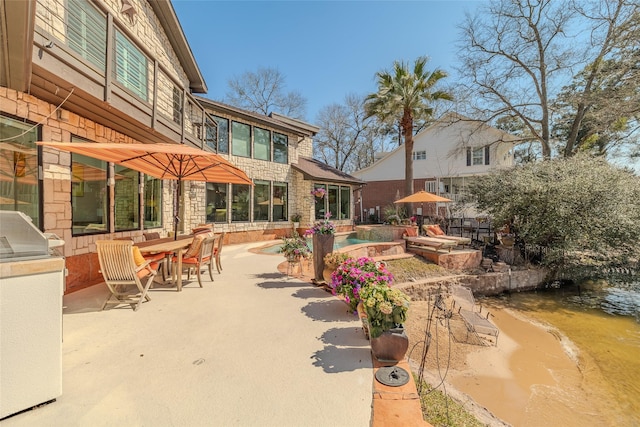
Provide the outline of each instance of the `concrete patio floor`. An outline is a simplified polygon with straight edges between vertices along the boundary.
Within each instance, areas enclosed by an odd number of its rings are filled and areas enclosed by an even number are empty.
[[[250,253],[248,249],[266,244],[259,242],[225,247],[222,254],[223,272],[210,281],[207,273],[203,274],[205,288],[200,288],[194,276],[178,294],[174,288],[156,287],[150,293],[152,300],[143,304],[136,313],[125,305],[99,311],[108,293],[104,284],[72,293],[64,298],[63,333],[63,394],[54,402],[2,420],[2,427],[30,426],[369,426],[371,417],[373,369],[368,341],[364,337],[357,318],[347,313],[347,305],[332,295],[303,281],[279,273],[277,267],[283,257]]]

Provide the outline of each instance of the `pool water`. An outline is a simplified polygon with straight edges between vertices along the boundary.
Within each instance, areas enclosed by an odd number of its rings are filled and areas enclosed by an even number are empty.
[[[356,233],[352,233],[347,235],[339,235],[335,236],[334,243],[334,250],[342,248],[347,246],[365,243],[372,243],[375,241],[359,239],[356,237]],[[281,243],[278,243],[273,245],[263,248],[259,251],[266,254],[276,254],[280,253]],[[313,250],[312,238],[308,237],[306,240],[309,247]]]

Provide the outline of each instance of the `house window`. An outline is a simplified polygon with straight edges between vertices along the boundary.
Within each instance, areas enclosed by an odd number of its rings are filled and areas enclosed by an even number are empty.
[[[273,159],[274,162],[281,163],[285,164],[288,163],[288,136],[274,132],[273,137],[273,144],[274,148]]]
[[[270,160],[270,131],[264,129],[258,128],[254,128],[254,158],[262,160]]]
[[[240,221],[248,221],[249,219],[250,186],[245,184],[232,184],[232,193],[231,191],[232,199],[232,216],[231,218],[233,222]]]
[[[412,152],[412,158],[414,161],[417,160],[425,160],[426,158],[426,151],[422,150],[423,151],[416,151]]]
[[[254,184],[253,215],[253,221],[269,221],[270,193],[270,183],[267,181],[255,181]],[[275,206],[275,199],[274,204]]]
[[[158,72],[157,89],[157,110],[177,124],[182,125],[183,96],[183,91],[167,76],[163,72]]]
[[[476,165],[490,165],[490,147],[488,146],[472,149],[467,147],[467,166]]]
[[[206,216],[207,222],[226,223],[227,221],[227,184],[221,183],[206,183]]]
[[[40,216],[40,196],[38,174],[38,164],[37,147],[35,143],[38,139],[38,127],[0,115],[0,177],[0,200],[1,198],[0,210],[20,211],[30,217],[36,226],[41,227],[42,223]]]
[[[350,187],[342,186],[340,188],[340,212],[336,219],[349,219],[350,217],[351,199],[350,201],[351,195],[351,191]]]
[[[250,157],[251,130],[250,126],[245,124],[236,122],[232,122],[232,154],[238,156],[246,157]]]
[[[151,176],[145,175],[144,178],[144,220],[143,225],[145,229],[161,227],[162,223],[162,180]]]
[[[273,198],[272,196],[273,204],[273,221],[287,221],[288,216],[287,211],[288,200],[287,193],[287,183],[277,182],[273,184]]]
[[[116,231],[130,230],[139,229],[139,214],[140,210],[139,183],[140,173],[131,169],[119,165],[115,165],[114,209],[115,227]]]
[[[107,162],[90,157],[76,154],[72,154],[71,181],[71,195],[72,215],[73,235],[95,234],[108,232],[109,204],[109,189],[107,185]],[[72,137],[72,142],[85,142],[80,139]]]
[[[436,194],[437,182],[438,181],[426,181],[425,184],[425,191]]]
[[[318,189],[325,189],[325,196],[323,197],[314,196],[314,200],[315,202],[314,206],[315,214],[315,219],[318,220],[324,219],[324,217],[326,210],[326,204],[327,196],[326,194],[327,188],[326,184],[314,183],[313,188],[314,191]]]
[[[331,218],[336,219],[338,218],[338,205],[339,207],[338,200],[339,196],[338,191],[339,187],[335,185],[329,185],[328,190],[327,196],[328,200],[328,211],[331,215]]]
[[[217,141],[218,145],[217,150],[218,153],[229,153],[229,120],[217,116],[213,116],[216,121],[218,126],[217,137]]]
[[[148,60],[144,55],[130,40],[125,37],[123,33],[116,29],[115,32],[115,53],[114,76],[116,80],[126,88],[144,101],[148,101]]]
[[[208,147],[217,152],[217,123],[213,119],[206,115],[205,120],[205,143]]]
[[[69,47],[79,54],[79,55],[95,65],[101,70],[105,71],[106,51],[106,19],[91,3],[85,0],[68,0],[68,14],[67,18],[68,32],[68,41]]]

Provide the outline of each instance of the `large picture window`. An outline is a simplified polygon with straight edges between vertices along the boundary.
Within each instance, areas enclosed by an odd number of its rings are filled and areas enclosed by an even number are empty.
[[[232,221],[248,221],[249,219],[250,186],[243,184],[232,184]]]
[[[314,189],[325,189],[325,194],[323,197],[315,196],[315,219],[320,220],[324,218],[326,213],[330,212],[333,219],[341,220],[350,218],[351,206],[351,189],[349,186],[329,185],[321,183],[314,183]]]
[[[68,32],[68,43],[71,48],[81,56],[98,67],[101,70],[105,71],[106,55],[106,18],[89,2],[85,0],[68,0],[68,14],[67,18]]]
[[[253,216],[253,221],[269,221],[270,199],[270,183],[267,181],[254,181]]]
[[[232,154],[238,156],[246,157],[250,157],[251,131],[250,126],[245,124],[236,122],[232,122]]]
[[[146,175],[144,177],[144,221],[143,225],[145,229],[156,228],[161,227],[162,223],[162,180]]]
[[[254,128],[254,158],[264,160],[270,160],[270,131],[264,129],[258,128]]]
[[[331,218],[337,219],[339,215],[338,205],[339,207],[339,193],[338,191],[339,187],[335,185],[329,185],[328,190],[327,196],[328,202],[328,211],[331,215]]]
[[[104,233],[108,231],[108,222],[109,214],[107,176],[107,162],[78,154],[72,154],[72,171],[71,193],[72,215],[73,235]]]
[[[327,185],[319,183],[314,183],[314,191],[320,189],[324,190],[324,196],[315,195],[314,197],[315,205],[314,203],[315,216],[315,220],[319,220],[323,219],[326,212],[326,205],[327,195],[326,197]]]
[[[273,221],[288,221],[287,207],[288,203],[287,188],[287,183],[274,183],[273,186]]]
[[[134,230],[139,228],[140,196],[138,190],[140,173],[131,169],[119,165],[115,165],[114,209],[115,227],[115,231]]]
[[[282,163],[284,164],[288,163],[288,139],[286,135],[280,134],[274,132],[273,137],[273,161],[278,163]]]
[[[221,183],[206,183],[206,218],[208,223],[213,222],[222,223],[227,222],[227,184]]]
[[[115,34],[114,76],[116,80],[126,88],[144,101],[148,101],[148,61],[144,54],[128,39],[127,39],[123,33],[116,29]]]
[[[20,211],[30,217],[35,226],[42,227],[42,222],[40,216],[40,197],[38,175],[38,165],[37,148],[34,142],[38,140],[37,129],[30,124],[21,122],[4,116],[0,116],[0,210]]]

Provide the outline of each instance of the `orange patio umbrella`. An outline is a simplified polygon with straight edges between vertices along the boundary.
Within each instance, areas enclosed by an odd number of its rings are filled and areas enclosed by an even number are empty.
[[[182,144],[150,143],[151,144],[137,143],[130,144],[124,143],[78,143],[56,142],[36,142],[39,145],[83,155],[118,164],[160,179],[178,180],[176,200],[180,201],[180,182],[184,180],[206,182],[212,182],[253,185],[251,179],[241,170],[222,157],[217,154]],[[175,235],[176,239],[179,219],[178,203],[174,203]]]
[[[434,194],[423,190],[419,190],[421,191],[416,192],[409,196],[400,199],[395,201],[394,203],[418,203],[441,202],[451,202],[452,200]]]

